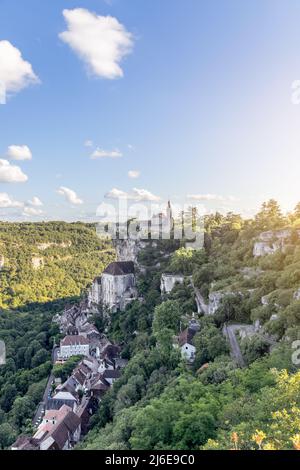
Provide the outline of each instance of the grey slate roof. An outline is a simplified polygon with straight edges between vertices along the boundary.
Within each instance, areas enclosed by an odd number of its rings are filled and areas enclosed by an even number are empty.
[[[109,264],[103,272],[103,273],[108,274],[115,275],[119,275],[134,274],[135,270],[134,267],[134,263],[131,261],[124,261],[122,262],[114,262]]]

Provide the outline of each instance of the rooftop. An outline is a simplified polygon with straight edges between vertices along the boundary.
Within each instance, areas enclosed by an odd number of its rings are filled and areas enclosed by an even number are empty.
[[[86,338],[80,335],[67,335],[61,342],[61,346],[65,346],[84,345],[89,345],[89,340]]]
[[[193,338],[196,333],[196,330],[191,328],[188,328],[181,332],[178,338],[178,340],[180,347],[187,343],[188,344],[193,344],[192,342]]]
[[[134,263],[131,261],[124,261],[122,262],[116,262],[110,263],[107,267],[103,272],[105,274],[116,275],[114,276],[119,275],[134,274],[135,271],[134,267]]]

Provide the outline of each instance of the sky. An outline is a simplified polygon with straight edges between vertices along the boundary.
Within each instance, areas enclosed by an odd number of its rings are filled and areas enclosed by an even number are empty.
[[[284,210],[291,210],[300,199],[300,0],[253,0],[246,2],[234,0],[0,0],[0,220],[93,220],[99,204],[127,200],[132,204],[165,204],[169,197],[174,204],[202,204],[207,211],[216,210],[240,212],[246,216],[253,214],[263,201],[272,197],[278,200]]]

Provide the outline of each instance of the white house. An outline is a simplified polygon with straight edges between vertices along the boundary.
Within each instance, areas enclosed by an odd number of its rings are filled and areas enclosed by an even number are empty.
[[[178,338],[178,343],[181,350],[181,354],[184,359],[191,363],[194,362],[195,358],[196,350],[195,346],[193,344],[193,338],[196,333],[196,330],[192,328],[187,328],[187,329],[181,332]]]
[[[67,335],[60,343],[60,353],[59,355],[61,359],[67,359],[72,356],[79,355],[89,356],[89,350],[90,344],[89,339],[84,337],[80,335]]]

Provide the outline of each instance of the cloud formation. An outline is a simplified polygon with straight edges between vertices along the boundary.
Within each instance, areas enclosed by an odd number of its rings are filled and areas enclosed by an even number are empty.
[[[116,188],[114,188],[104,195],[106,196],[104,197],[111,199],[126,199],[134,201],[149,201],[156,202],[160,200],[160,197],[157,196],[153,194],[149,191],[144,189],[133,188],[131,192],[125,192]]]
[[[69,188],[62,186],[57,190],[57,192],[58,194],[64,197],[67,201],[68,202],[72,204],[77,205],[83,204],[83,202],[77,195],[75,191]]]
[[[199,201],[216,201],[223,202],[230,201],[232,202],[237,200],[232,196],[225,196],[214,194],[191,194],[186,196],[188,197],[186,198]]]
[[[5,104],[9,93],[16,93],[25,88],[31,84],[39,83],[39,79],[35,74],[30,63],[24,60],[20,51],[7,40],[2,40],[0,43],[0,104]]]
[[[21,202],[17,201],[12,198],[6,193],[0,193],[0,208],[16,208],[23,207],[24,204]]]
[[[17,183],[26,182],[28,179],[27,175],[24,174],[20,167],[13,165],[8,161],[4,159],[0,159],[0,182],[5,183]]]
[[[140,171],[136,170],[131,170],[127,172],[129,173],[128,174],[129,178],[134,179],[138,178],[140,175]]]
[[[110,151],[105,150],[98,148],[90,155],[91,159],[110,158],[114,159],[115,158],[120,158],[124,155],[117,149]]]
[[[83,60],[87,67],[89,73],[95,76],[107,79],[115,79],[123,76],[123,71],[120,66],[121,60],[132,51],[133,45],[133,36],[126,29],[116,18],[109,16],[100,16],[83,8],[76,8],[72,10],[67,9],[63,10],[63,15],[67,24],[67,30],[59,34],[60,39],[71,47],[72,50]]]
[[[20,160],[18,161],[25,160],[31,160],[32,158],[32,154],[30,148],[26,145],[20,145],[22,146],[16,145],[12,145],[8,147],[7,154],[8,157],[14,160]]]
[[[39,207],[43,206],[43,204],[41,200],[36,196],[35,195],[32,199],[27,201],[27,204],[30,206]]]
[[[88,140],[85,141],[84,144],[85,147],[92,147],[93,145],[93,141],[88,139]]]
[[[33,208],[35,207],[30,207],[26,206],[23,211],[22,214],[22,215],[27,216],[38,216],[43,214],[43,211],[41,209]]]

